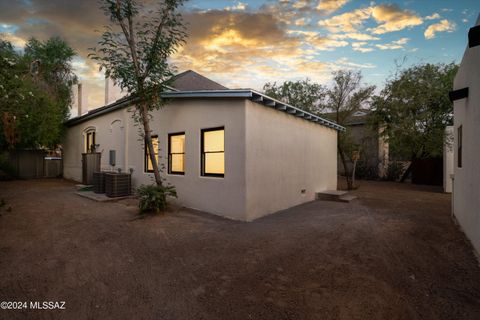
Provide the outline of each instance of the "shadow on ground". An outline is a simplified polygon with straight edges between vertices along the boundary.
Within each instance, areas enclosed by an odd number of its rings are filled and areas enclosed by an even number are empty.
[[[66,311],[32,311],[0,310],[1,319],[191,319],[480,319],[480,269],[469,244],[450,218],[450,195],[439,193],[438,189],[384,182],[360,182],[360,188],[354,192],[361,198],[351,203],[312,202],[248,223],[236,222],[189,210],[173,210],[166,214],[143,219],[135,219],[136,210],[132,201],[116,203],[98,203],[74,194],[73,183],[57,180],[0,182],[0,195],[12,208],[11,212],[0,212],[0,300],[27,301],[66,301]]]

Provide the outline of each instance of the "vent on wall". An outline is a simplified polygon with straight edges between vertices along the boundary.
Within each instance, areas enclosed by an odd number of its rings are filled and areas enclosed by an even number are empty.
[[[461,89],[450,91],[449,94],[449,98],[451,102],[468,97],[469,89],[470,88],[466,87]]]
[[[478,26],[477,26],[470,28],[468,35],[469,43],[469,48],[475,47],[480,45],[480,25]]]

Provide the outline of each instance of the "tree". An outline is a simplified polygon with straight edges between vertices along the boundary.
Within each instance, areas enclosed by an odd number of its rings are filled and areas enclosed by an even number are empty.
[[[71,100],[70,87],[77,80],[70,65],[75,53],[62,39],[52,38],[45,42],[41,42],[35,39],[30,39],[22,52],[18,51],[7,41],[0,40],[0,145],[1,149],[26,148],[55,148],[60,143],[64,129],[64,123],[68,118],[68,112]]]
[[[111,22],[104,32],[98,44],[100,48],[91,48],[92,52],[89,56],[100,64],[100,70],[105,70],[106,77],[111,77],[120,87],[130,95],[135,106],[134,120],[142,125],[140,133],[145,140],[147,149],[153,168],[156,185],[162,186],[160,172],[152,143],[150,123],[151,116],[150,111],[160,108],[165,102],[160,95],[166,88],[168,81],[173,75],[173,71],[167,60],[184,41],[186,34],[182,18],[178,11],[179,7],[183,4],[183,0],[166,0],[159,2],[155,2],[156,8],[151,10],[134,0],[102,0],[101,8]]]
[[[391,150],[398,156],[409,159],[413,162],[417,159],[440,156],[443,152],[444,134],[445,126],[453,124],[453,106],[448,97],[448,93],[453,87],[453,80],[458,68],[456,64],[431,64],[427,63],[413,66],[397,72],[393,79],[389,80],[380,94],[374,101],[374,120],[385,125],[384,133],[388,139]],[[409,167],[402,178],[402,182],[412,169]]]
[[[341,70],[333,72],[333,84],[326,92],[325,108],[333,112],[332,118],[339,124],[345,126],[348,119],[357,111],[369,101],[375,88],[374,86],[365,86],[361,84],[362,76],[360,72],[356,72],[349,70]],[[339,155],[343,165],[348,189],[353,189],[352,174],[347,162],[347,157],[352,158],[355,150],[355,146],[352,141],[348,128],[346,132],[339,132],[337,146]]]
[[[304,80],[292,82],[293,81],[287,81],[278,86],[276,82],[272,83],[266,83],[263,88],[265,94],[277,99],[285,102],[311,113],[318,113],[320,109],[319,102],[325,97],[325,89],[322,85],[312,82],[308,79]]]

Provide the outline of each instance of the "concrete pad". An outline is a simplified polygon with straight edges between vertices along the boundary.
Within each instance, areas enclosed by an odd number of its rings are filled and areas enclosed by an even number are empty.
[[[358,198],[357,196],[349,194],[345,194],[345,195],[339,197],[338,200],[340,202],[346,202],[348,203]]]
[[[78,192],[74,192],[78,195],[85,198],[99,202],[112,202],[124,199],[130,199],[135,197],[133,195],[121,197],[115,197],[111,198],[106,196],[105,194],[101,194],[95,193],[92,191],[80,191]]]
[[[339,197],[347,195],[348,193],[347,191],[335,190],[327,190],[320,192],[316,193],[316,199],[319,200],[334,201],[338,201],[338,199]]]

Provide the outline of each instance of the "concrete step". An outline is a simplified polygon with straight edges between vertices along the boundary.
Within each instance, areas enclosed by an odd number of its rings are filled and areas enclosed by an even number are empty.
[[[320,192],[316,193],[316,199],[318,200],[329,201],[346,202],[350,202],[358,197],[355,196],[350,194],[346,191],[336,190],[327,190]]]
[[[358,198],[357,196],[349,194],[345,194],[347,195],[340,196],[337,201],[344,202],[348,203]]]

